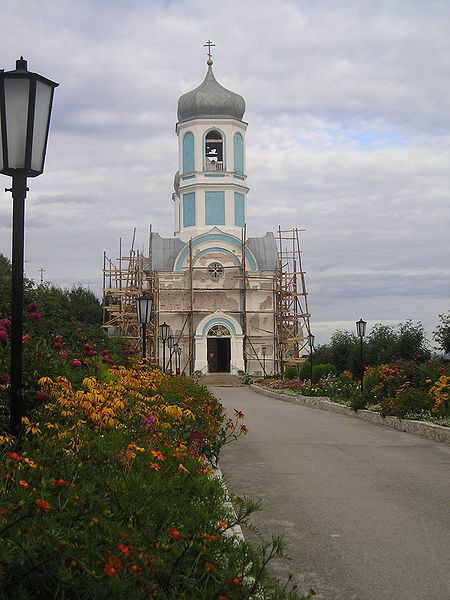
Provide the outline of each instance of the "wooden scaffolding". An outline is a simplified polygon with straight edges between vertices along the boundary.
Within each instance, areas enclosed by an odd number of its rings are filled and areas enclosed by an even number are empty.
[[[241,306],[239,310],[226,310],[241,322],[243,334],[243,353],[245,372],[251,364],[253,371],[257,366],[262,374],[263,367],[262,345],[272,345],[273,370],[283,372],[285,364],[301,365],[308,353],[308,336],[311,332],[305,276],[302,266],[299,228],[283,229],[279,226],[276,238],[278,255],[276,271],[252,272],[247,269],[246,260],[247,245],[246,230],[242,232],[240,265],[223,267],[235,271],[240,283]],[[159,360],[159,326],[160,322],[159,305],[160,284],[158,274],[152,270],[152,230],[150,226],[147,256],[134,249],[135,239],[135,229],[130,251],[127,255],[122,256],[122,244],[120,240],[118,260],[114,262],[104,254],[103,280],[103,325],[109,332],[125,337],[136,350],[140,347],[141,329],[136,317],[136,298],[144,293],[153,299],[152,321],[147,330],[149,354]],[[214,293],[214,289],[195,286],[195,270],[204,268],[195,266],[191,240],[189,246],[185,292],[188,299],[186,309],[182,317],[183,324],[174,341],[185,348],[183,372],[193,374],[195,361],[194,315],[208,315],[208,309],[197,307],[196,293]],[[273,306],[256,309],[248,304],[248,295],[263,279],[273,295]],[[269,316],[272,322],[269,329],[259,328],[249,324],[253,315]],[[180,310],[163,310],[164,314],[180,314]],[[220,288],[225,290],[237,288]]]

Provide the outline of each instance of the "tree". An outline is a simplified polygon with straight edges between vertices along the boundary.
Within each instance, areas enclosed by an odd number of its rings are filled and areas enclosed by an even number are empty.
[[[365,359],[367,364],[376,365],[391,361],[397,354],[398,348],[398,336],[392,326],[383,325],[378,323],[374,325],[369,334],[367,341],[367,351]]]
[[[437,326],[436,330],[433,334],[435,340],[439,343],[439,347],[447,354],[450,354],[450,308],[448,313],[439,315],[440,322]]]
[[[409,320],[405,323],[400,323],[398,327],[398,333],[397,354],[398,358],[405,359],[419,359],[424,360],[430,358],[431,353],[427,346],[427,341],[423,325],[419,322],[415,324]]]

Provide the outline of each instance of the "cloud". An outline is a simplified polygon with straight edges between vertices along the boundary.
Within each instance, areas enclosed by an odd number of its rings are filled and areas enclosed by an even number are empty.
[[[323,342],[332,332],[331,323],[348,322],[352,328],[353,319],[421,319],[431,331],[439,313],[449,309],[448,256],[450,133],[448,58],[450,50],[448,27],[450,5],[437,1],[327,1],[278,0],[216,3],[211,11],[201,0],[132,0],[128,2],[80,0],[23,0],[19,8],[12,3],[1,8],[5,26],[0,42],[3,69],[13,68],[15,59],[24,54],[30,68],[59,82],[55,97],[45,174],[30,181],[26,212],[26,272],[31,277],[43,266],[50,281],[68,286],[81,281],[100,294],[103,250],[116,257],[120,237],[128,250],[136,226],[136,246],[146,248],[149,222],[163,236],[173,235],[172,181],[178,167],[177,140],[174,131],[178,96],[200,84],[206,71],[204,41],[213,39],[214,72],[221,84],[243,95],[246,99],[248,195],[247,216],[249,235],[260,235],[279,226],[304,228],[302,243],[313,325]],[[0,251],[10,256],[11,199],[8,194],[0,205]]]

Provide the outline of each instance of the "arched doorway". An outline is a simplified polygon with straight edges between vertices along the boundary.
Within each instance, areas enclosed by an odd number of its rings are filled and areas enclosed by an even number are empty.
[[[231,356],[231,332],[224,324],[216,324],[209,328],[207,335],[207,350],[208,372],[212,373],[217,372],[230,372]]]

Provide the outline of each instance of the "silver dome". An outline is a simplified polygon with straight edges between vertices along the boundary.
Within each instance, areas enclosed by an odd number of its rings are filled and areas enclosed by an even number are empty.
[[[239,95],[226,89],[218,83],[214,76],[211,65],[209,65],[205,78],[201,84],[193,90],[181,96],[178,102],[178,120],[179,122],[201,117],[210,117],[233,118],[241,120],[245,111],[245,100]]]

